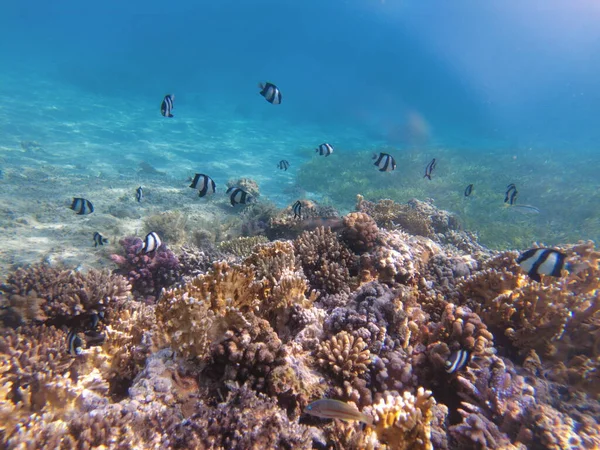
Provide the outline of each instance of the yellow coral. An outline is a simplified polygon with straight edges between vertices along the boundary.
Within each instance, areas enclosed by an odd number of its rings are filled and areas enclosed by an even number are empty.
[[[156,308],[156,315],[162,329],[169,335],[174,348],[179,350],[186,356],[205,357],[212,342],[219,337],[234,323],[247,324],[247,320],[244,315],[256,311],[259,304],[259,296],[263,289],[262,283],[254,280],[254,272],[250,266],[230,266],[225,262],[214,263],[213,269],[205,275],[200,275],[181,287],[174,288],[164,293]]]
[[[406,450],[410,449],[433,450],[431,438],[432,423],[434,419],[434,407],[436,403],[431,392],[419,386],[416,396],[406,391],[402,396],[395,396],[389,395],[372,406],[374,421],[374,428],[366,430],[366,441],[373,438],[368,435],[376,434],[379,441],[385,445],[381,448],[392,450]]]
[[[351,380],[367,371],[368,365],[371,363],[370,354],[366,344],[361,337],[356,337],[345,331],[341,331],[317,347],[317,360],[320,365],[328,368],[336,375],[340,376],[346,380]]]

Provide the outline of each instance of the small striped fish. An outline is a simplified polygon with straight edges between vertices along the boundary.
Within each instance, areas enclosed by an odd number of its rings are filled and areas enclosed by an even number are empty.
[[[445,363],[445,369],[447,373],[453,373],[460,370],[466,366],[470,359],[470,355],[467,350],[461,349],[451,354],[449,358]]]
[[[330,399],[321,399],[307,405],[304,411],[307,414],[322,418],[332,418],[347,421],[358,421],[363,422],[369,425],[373,425],[373,418],[370,416],[363,413],[346,403],[338,400]]]

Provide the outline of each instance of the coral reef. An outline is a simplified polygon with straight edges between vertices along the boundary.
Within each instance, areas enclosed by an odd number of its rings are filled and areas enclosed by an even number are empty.
[[[176,255],[164,244],[151,254],[139,253],[142,243],[141,239],[134,237],[127,237],[119,241],[126,255],[112,254],[111,258],[120,268],[116,271],[128,279],[131,284],[133,293],[136,298],[151,302],[156,301],[162,289],[171,286],[180,279],[180,264]]]
[[[301,218],[295,217],[292,204],[272,216],[265,233],[270,240],[281,239],[296,239],[303,231],[312,231],[319,227],[329,228],[335,231],[342,229],[343,223],[336,209],[327,205],[321,205],[313,201],[307,200],[299,200],[301,205]]]
[[[244,258],[248,256],[252,253],[253,248],[258,244],[268,242],[267,238],[263,236],[253,236],[251,237],[241,237],[227,241],[221,242],[218,246],[218,250],[224,253],[228,253],[240,258]]]
[[[179,211],[168,211],[148,216],[144,220],[144,228],[146,233],[152,232],[156,232],[167,242],[173,246],[183,244],[187,236],[186,230],[188,223],[187,217]]]
[[[328,228],[320,227],[313,231],[305,231],[294,243],[295,250],[299,261],[307,277],[312,288],[323,293],[335,294],[348,289],[352,283],[352,276],[355,275],[357,260],[353,253],[338,239],[337,235]]]
[[[388,199],[381,200],[376,203],[365,200],[361,195],[357,195],[356,210],[365,213],[374,219],[379,226],[390,229],[395,228],[399,228],[410,234],[427,237],[434,238],[439,234],[438,239],[453,230],[460,230],[460,225],[457,217],[446,211],[438,209],[433,206],[432,201],[424,202],[414,199],[410,200],[407,204],[400,204]]]
[[[346,380],[350,380],[366,372],[371,361],[370,354],[366,344],[361,337],[356,338],[345,331],[341,331],[330,339],[317,346],[316,356],[318,364],[330,370],[334,375]]]
[[[213,342],[220,340],[229,326],[238,325],[242,327],[250,325],[248,318],[251,312],[258,306],[262,283],[254,280],[254,273],[251,267],[229,266],[226,262],[216,263],[207,274],[197,276],[183,286],[170,289],[163,294],[157,306],[156,313],[158,319],[165,331],[172,339],[171,344],[179,350],[184,356],[202,358],[206,357]]]
[[[226,184],[227,188],[238,187],[242,189],[257,199],[260,195],[260,189],[258,183],[254,180],[250,178],[243,177],[238,179],[232,179],[228,180]]]
[[[125,255],[112,255],[119,268],[114,273],[95,271],[85,273],[39,264],[10,273],[0,288],[0,444],[7,448],[142,448],[146,449],[209,448],[245,449],[264,448],[433,449],[547,449],[600,447],[600,267],[600,254],[590,241],[562,247],[569,261],[560,277],[531,281],[516,262],[517,252],[492,253],[461,231],[453,216],[426,202],[410,201],[406,206],[383,200],[373,204],[359,197],[358,210],[342,218],[316,204],[302,203],[306,217],[294,218],[288,207],[268,221],[296,235],[294,239],[268,242],[260,235],[222,242],[216,250],[211,239],[200,239],[200,247],[184,246],[179,257],[163,245],[153,256],[139,254],[139,238],[122,239]],[[319,417],[302,413],[309,404],[324,397],[344,401],[373,419],[372,425]],[[80,352],[69,352],[67,339],[75,333],[82,342]],[[458,355],[468,355],[451,371],[446,364]]]
[[[342,238],[354,252],[359,253],[369,250],[374,246],[378,236],[378,228],[376,222],[368,215],[364,213],[356,212],[344,216],[343,220],[344,228],[342,232]]]
[[[46,264],[37,264],[24,268],[20,268],[10,274],[0,288],[2,294],[0,308],[0,317],[5,324],[13,326],[35,322],[45,322],[49,324],[74,326],[84,328],[80,322],[86,321],[91,313],[99,312],[129,296],[130,287],[126,279],[118,275],[92,269],[86,273],[54,267]]]

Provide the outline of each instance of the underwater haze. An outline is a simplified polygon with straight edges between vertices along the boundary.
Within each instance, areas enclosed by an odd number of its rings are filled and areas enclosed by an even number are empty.
[[[600,196],[598,192],[600,91],[596,88],[600,73],[600,6],[595,1],[477,1],[429,2],[386,0],[312,1],[142,1],[66,2],[4,2],[0,7],[0,157],[3,189],[0,200],[6,226],[20,218],[27,229],[33,216],[43,223],[72,220],[72,215],[57,213],[72,196],[93,197],[105,210],[143,184],[147,192],[148,209],[165,210],[176,204],[151,193],[178,191],[183,206],[191,208],[199,202],[187,188],[186,180],[197,172],[210,173],[222,195],[226,180],[247,176],[258,182],[263,198],[283,208],[301,197],[331,205],[344,212],[354,208],[357,193],[372,201],[387,197],[402,203],[416,197],[458,214],[464,228],[478,234],[481,242],[493,248],[523,248],[534,242],[554,244],[600,237]],[[372,163],[371,154],[386,151],[396,158],[397,171],[380,174]],[[283,94],[282,105],[272,105],[259,95],[258,82],[274,82]],[[536,208],[524,211],[508,208],[502,200],[508,184],[516,183],[520,203]],[[175,94],[174,118],[160,116],[160,103],[166,94]],[[336,149],[327,159],[316,155],[314,149],[325,141]],[[77,248],[84,242],[52,235],[46,240]],[[431,181],[423,178],[425,166],[434,157],[438,165]],[[157,179],[139,169],[143,162],[166,175]],[[42,245],[32,233],[21,245],[30,248]],[[292,164],[284,173],[276,166],[283,158]],[[462,194],[469,183],[475,186],[469,199]],[[48,229],[39,225],[38,235]]]
[[[0,449],[214,450],[587,450],[600,447],[600,0],[0,0]]]

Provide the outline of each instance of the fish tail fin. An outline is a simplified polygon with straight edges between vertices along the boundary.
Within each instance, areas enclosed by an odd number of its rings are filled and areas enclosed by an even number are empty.
[[[532,271],[528,274],[531,279],[537,282],[541,282],[541,276],[536,272]]]
[[[263,88],[264,90],[265,84],[263,82],[259,82],[258,84],[258,88],[262,90]]]

